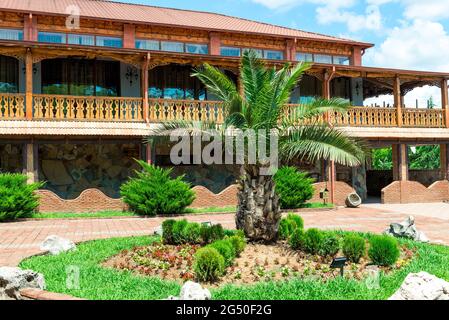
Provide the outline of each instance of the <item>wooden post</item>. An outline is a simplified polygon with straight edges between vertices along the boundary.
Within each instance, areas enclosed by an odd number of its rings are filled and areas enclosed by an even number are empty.
[[[392,149],[393,151],[392,155],[393,165],[393,181],[408,181],[408,148],[406,144],[394,144]]]
[[[396,109],[397,117],[397,123],[398,127],[402,127],[402,107],[401,88],[401,84],[399,76],[396,76],[394,82],[393,90],[394,98],[394,104]]]
[[[440,176],[441,180],[449,180],[449,145],[447,144],[441,144],[440,147]]]
[[[27,178],[27,182],[30,184],[36,182],[37,175],[35,169],[36,169],[35,164],[35,151],[34,144],[32,141],[31,143],[27,143],[25,147],[25,154],[26,162],[25,160],[26,169],[25,167]]]
[[[148,67],[149,69],[150,54],[148,53],[145,57],[142,65],[141,72],[141,93],[143,101],[143,118],[146,123],[149,123],[150,119],[149,118],[149,103],[148,96],[149,76],[149,72]]]
[[[136,48],[135,39],[135,26],[131,24],[125,24],[124,26],[123,43],[123,47],[132,49]]]
[[[210,38],[209,45],[209,51],[210,55],[220,55],[221,53],[221,43],[220,34],[215,32],[211,32],[209,35],[209,40]]]
[[[26,54],[25,60],[26,84],[26,89],[25,94],[26,102],[25,100],[26,106],[25,110],[26,114],[26,119],[28,120],[32,120],[33,116],[33,100],[32,102],[33,96],[33,60],[32,56],[31,49],[28,48]]]
[[[448,88],[448,83],[447,79],[443,79],[441,82],[441,89],[442,103],[442,107],[444,114],[444,119],[446,128],[449,128],[449,107]]]
[[[152,144],[148,143],[146,145],[146,161],[148,164],[152,164],[152,154],[151,150],[152,148]]]

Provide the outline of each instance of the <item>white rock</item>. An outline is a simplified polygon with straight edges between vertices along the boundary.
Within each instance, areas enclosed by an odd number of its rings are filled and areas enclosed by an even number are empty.
[[[40,248],[42,251],[46,251],[50,252],[52,255],[57,255],[63,252],[65,252],[71,250],[76,250],[76,245],[71,240],[60,237],[55,235],[51,235],[46,238],[41,244]]]
[[[396,293],[391,296],[388,300],[449,300],[449,283],[437,277],[426,272],[421,272],[419,273],[413,273],[408,275],[401,286]]]
[[[162,236],[163,233],[162,226],[158,226],[160,227],[155,228],[154,233],[154,235],[157,235]]]
[[[0,267],[0,300],[18,300],[22,299],[19,290],[25,288],[35,288],[39,289],[44,290],[46,286],[44,278],[42,274],[35,272],[31,270],[23,270],[19,268],[9,267]]]
[[[207,289],[203,289],[201,285],[199,283],[191,282],[193,281],[188,281],[182,286],[180,295],[179,300],[210,300],[211,298],[211,294],[209,290]]]

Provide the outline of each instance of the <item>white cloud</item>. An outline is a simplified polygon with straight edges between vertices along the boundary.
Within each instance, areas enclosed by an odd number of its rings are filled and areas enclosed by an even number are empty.
[[[317,8],[317,19],[319,23],[324,24],[328,24],[336,22],[341,23],[346,23],[347,27],[350,32],[356,32],[364,29],[369,30],[380,30],[382,27],[382,16],[378,6],[374,5],[370,5],[366,7],[365,14],[357,14],[353,12],[345,10],[341,10],[341,7],[336,6],[328,5]]]
[[[433,20],[437,20],[449,17],[449,1],[445,0],[425,0],[427,1],[419,0],[402,0],[403,5],[404,3],[405,9],[404,16],[410,19],[418,19]]]
[[[292,7],[298,5],[304,1],[298,0],[251,0],[251,1],[262,5],[270,9],[284,9]]]

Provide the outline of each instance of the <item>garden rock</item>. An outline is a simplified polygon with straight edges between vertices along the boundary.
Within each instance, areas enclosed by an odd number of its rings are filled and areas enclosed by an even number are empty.
[[[408,275],[401,286],[396,293],[391,296],[388,300],[449,300],[449,283],[437,277],[426,272],[421,272],[419,273],[413,273]]]
[[[198,283],[192,282],[193,281],[189,281],[185,283],[181,289],[179,300],[210,300],[211,298],[211,294],[209,290],[204,288]]]
[[[44,290],[46,286],[44,278],[42,274],[35,272],[31,270],[23,270],[19,268],[11,267],[0,267],[0,300],[21,300],[22,298],[19,291],[25,288],[35,288],[39,289]]]
[[[346,202],[347,207],[351,208],[355,208],[359,207],[362,203],[362,199],[361,198],[357,193],[354,192],[350,194],[347,197],[345,202]]]
[[[158,226],[160,227],[155,228],[154,233],[154,235],[162,236],[163,234],[162,226]]]
[[[76,245],[71,240],[60,237],[55,235],[51,235],[46,238],[41,244],[40,249],[43,251],[47,251],[49,252],[53,255],[57,255],[63,252],[64,252],[76,249]]]
[[[429,240],[424,233],[417,230],[415,224],[415,220],[413,216],[409,216],[406,220],[400,223],[394,223],[390,224],[390,228],[383,233],[396,237],[401,237],[411,239],[416,241],[425,242],[429,242]]]

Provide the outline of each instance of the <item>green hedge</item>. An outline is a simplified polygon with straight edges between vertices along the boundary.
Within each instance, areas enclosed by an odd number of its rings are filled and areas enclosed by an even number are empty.
[[[275,189],[280,198],[280,204],[283,209],[292,209],[299,208],[312,198],[314,193],[314,188],[313,186],[314,180],[308,177],[306,173],[298,171],[295,167],[290,167],[286,166],[279,169],[275,175],[274,178],[276,185]]]

